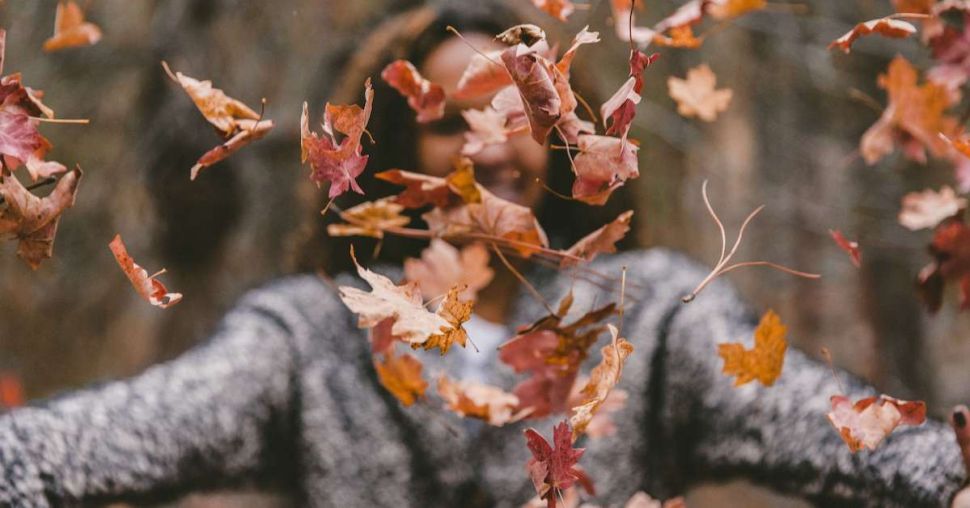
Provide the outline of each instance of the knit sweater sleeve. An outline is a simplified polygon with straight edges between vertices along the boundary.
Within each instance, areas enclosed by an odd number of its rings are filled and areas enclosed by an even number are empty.
[[[224,318],[217,332],[205,343],[177,359],[153,367],[132,379],[110,382],[7,413],[0,418],[0,506],[57,506],[125,499],[159,500],[194,489],[276,472],[293,438],[293,387],[297,358],[294,342],[301,331],[292,325],[301,321],[287,316],[280,292],[266,289],[254,292]]]
[[[843,390],[853,400],[878,393],[871,387],[846,372],[839,372],[842,388],[826,365],[793,348],[788,349],[780,378],[769,388],[754,382],[735,388],[732,378],[722,373],[723,362],[716,351],[718,343],[739,342],[751,349],[757,318],[729,285],[722,281],[709,286],[693,303],[683,304],[678,299],[707,273],[680,255],[670,255],[661,272],[651,268],[658,263],[642,263],[643,284],[655,287],[654,298],[645,311],[663,315],[656,326],[657,343],[652,353],[645,422],[653,467],[649,468],[661,490],[680,490],[697,481],[742,477],[807,499],[822,506],[921,507],[947,507],[966,477],[953,431],[943,422],[930,420],[918,427],[900,427],[885,439],[876,450],[851,453],[827,418],[831,397]],[[630,265],[633,274],[639,261],[635,255],[620,261]],[[657,297],[667,302],[663,313],[655,310]]]

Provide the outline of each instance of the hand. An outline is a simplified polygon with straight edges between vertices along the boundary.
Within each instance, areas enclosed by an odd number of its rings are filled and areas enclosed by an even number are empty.
[[[954,408],[951,414],[950,421],[951,425],[955,432],[958,445],[960,446],[965,466],[970,477],[970,410],[965,405],[961,405]],[[953,501],[952,508],[970,508],[970,487],[965,487],[958,492]]]

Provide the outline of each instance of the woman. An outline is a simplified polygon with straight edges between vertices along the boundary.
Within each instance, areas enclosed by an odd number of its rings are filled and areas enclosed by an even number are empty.
[[[248,479],[274,480],[293,490],[300,506],[520,506],[534,494],[523,468],[528,456],[520,423],[497,428],[468,423],[417,405],[404,409],[377,381],[365,336],[330,286],[314,275],[283,279],[244,297],[204,345],[136,377],[73,393],[0,416],[0,501],[11,506],[40,506],[132,500],[155,501],[197,489]],[[795,350],[788,353],[784,373],[772,389],[733,388],[714,352],[716,342],[749,340],[756,322],[728,284],[715,284],[688,306],[679,301],[705,274],[705,270],[673,252],[654,250],[626,253],[594,262],[596,270],[613,273],[626,265],[632,303],[626,313],[623,332],[638,348],[627,361],[621,385],[630,395],[625,409],[614,414],[616,436],[581,443],[588,449],[580,462],[595,480],[598,504],[616,506],[641,489],[659,498],[679,494],[692,482],[740,475],[828,506],[947,506],[965,478],[959,450],[947,426],[936,421],[894,432],[875,453],[852,455],[825,419],[830,395],[841,391],[828,369]],[[456,25],[474,44],[489,45],[489,36],[516,22],[465,5],[458,10],[420,9],[385,23],[349,64],[348,86],[357,86],[392,58],[410,58],[428,78],[452,90],[471,53],[465,44],[445,35],[444,25]],[[519,203],[541,206],[540,218],[561,245],[605,222],[561,208],[529,183],[538,176],[563,189],[557,178],[567,174],[542,147],[525,138],[477,155],[478,179]],[[445,173],[462,138],[452,110],[442,122],[417,130],[393,91],[378,89],[377,97],[395,101],[399,106],[376,104],[369,173],[398,165],[435,174]],[[499,278],[482,296],[477,311],[486,322],[529,323],[545,311],[507,278]],[[538,270],[529,275],[548,299],[556,300],[571,287],[569,278]],[[614,297],[593,287],[577,291],[576,309]],[[875,393],[860,382],[842,374],[846,394],[854,399]],[[346,246],[327,238],[331,267],[346,259]],[[461,362],[446,356],[442,368],[464,371],[475,368],[464,350]],[[509,386],[510,371],[483,369],[485,379]],[[547,436],[554,420],[529,422]],[[384,252],[406,253],[411,246],[387,244]],[[374,195],[383,195],[371,181],[361,185]],[[352,276],[340,275],[338,284],[356,284]],[[411,154],[413,158],[382,159],[396,153]],[[482,355],[494,356],[494,348],[482,347]]]

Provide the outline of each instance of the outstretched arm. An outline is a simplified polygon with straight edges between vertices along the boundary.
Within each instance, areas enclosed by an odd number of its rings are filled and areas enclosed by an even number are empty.
[[[947,506],[965,479],[961,453],[952,431],[943,423],[928,420],[923,426],[898,428],[875,450],[852,454],[825,416],[830,409],[830,398],[842,390],[827,366],[789,348],[779,380],[769,388],[755,382],[734,388],[733,379],[721,373],[723,362],[717,353],[717,343],[740,342],[751,348],[756,319],[727,284],[714,284],[690,304],[671,303],[652,364],[663,365],[663,373],[653,372],[651,393],[663,392],[662,406],[653,413],[652,442],[663,443],[674,470],[685,479],[743,477],[804,497],[823,506],[853,506],[894,507]],[[839,373],[846,395],[854,400],[876,394],[875,390],[848,374]],[[687,262],[684,271],[697,281],[705,274]]]
[[[0,417],[0,506],[45,506],[128,497],[161,498],[191,489],[242,478],[272,467],[274,457],[286,453],[287,441],[294,439],[290,409],[294,393],[291,381],[297,360],[292,335],[284,320],[262,304],[258,291],[225,317],[217,333],[205,343],[175,360],[151,368],[133,379],[108,383],[47,401],[37,406],[19,409]]]
[[[619,435],[639,432],[642,440],[619,441],[618,448],[606,447],[604,454],[590,453],[583,457],[607,465],[621,451],[633,448],[634,462],[643,466],[643,478],[624,477],[603,489],[621,489],[638,480],[653,497],[666,498],[682,494],[692,483],[742,477],[780,491],[803,497],[821,506],[886,507],[947,507],[966,477],[954,433],[944,423],[929,421],[918,427],[901,427],[887,437],[876,450],[851,453],[827,418],[831,397],[842,390],[828,367],[789,347],[779,379],[769,388],[756,381],[735,388],[733,378],[722,373],[723,361],[718,354],[718,343],[740,343],[751,349],[757,317],[724,280],[713,283],[690,304],[679,301],[706,275],[707,270],[682,255],[661,249],[620,254],[593,264],[596,270],[613,276],[626,266],[628,303],[623,332],[637,349],[627,362],[621,384],[629,393],[628,408],[618,414]],[[838,373],[846,395],[855,400],[878,392],[848,373]],[[592,296],[597,302],[612,298],[615,294]]]

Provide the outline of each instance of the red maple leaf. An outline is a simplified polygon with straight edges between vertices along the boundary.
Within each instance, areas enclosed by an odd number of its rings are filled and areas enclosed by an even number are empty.
[[[579,459],[584,454],[584,449],[573,449],[572,444],[572,430],[567,422],[563,421],[554,428],[553,433],[554,447],[549,444],[541,434],[531,428],[525,430],[527,445],[532,455],[526,467],[535,488],[540,498],[546,499],[549,508],[555,508],[557,495],[556,490],[565,490],[577,482],[591,495],[596,494],[592,482],[583,470],[576,465]]]
[[[365,104],[363,108],[356,105],[337,105],[327,104],[324,111],[323,135],[319,135],[310,130],[308,107],[305,102],[301,119],[301,162],[309,162],[312,170],[310,179],[319,185],[329,181],[331,185],[328,194],[331,199],[342,194],[350,189],[360,194],[365,194],[355,180],[363,171],[368,159],[368,155],[362,155],[361,138],[371,115],[373,92],[369,78],[365,83]],[[334,133],[340,133],[345,136],[338,144]]]

